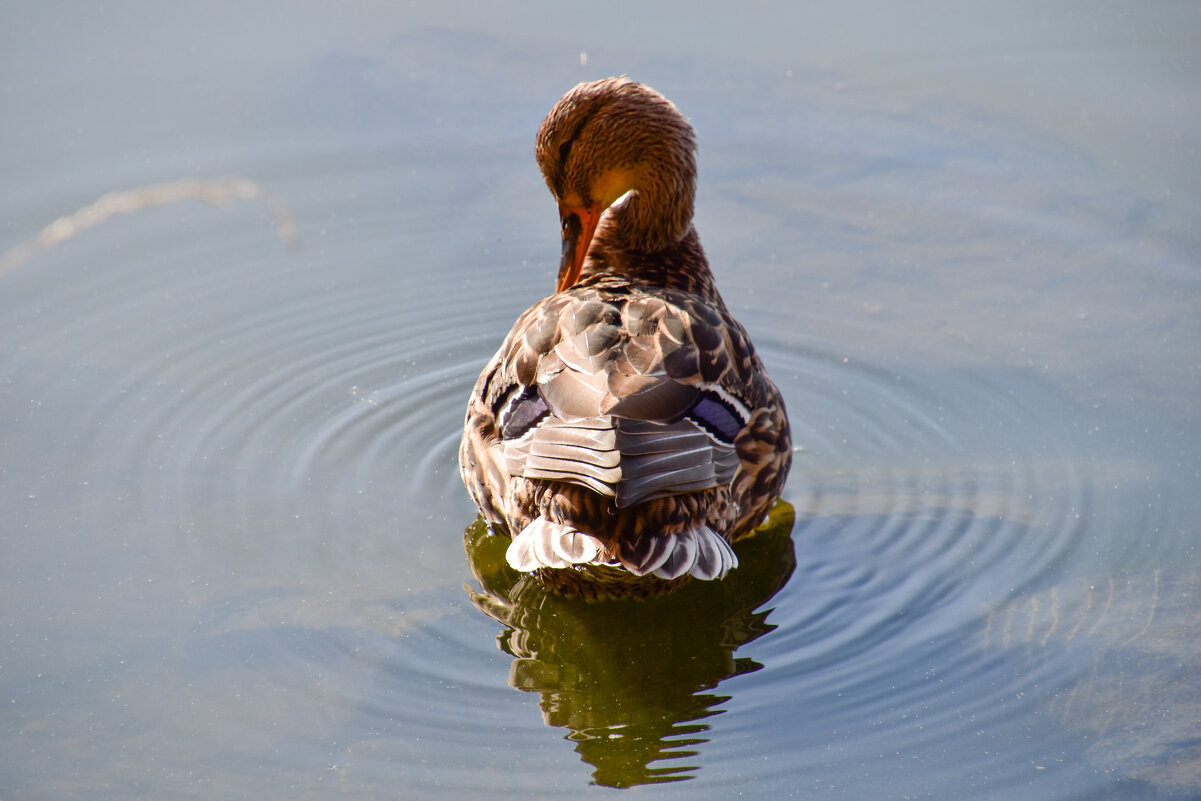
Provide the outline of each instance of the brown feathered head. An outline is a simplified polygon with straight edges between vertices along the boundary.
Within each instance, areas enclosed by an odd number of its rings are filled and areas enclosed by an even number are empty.
[[[671,102],[650,88],[622,77],[578,84],[553,107],[537,133],[535,154],[546,182],[558,202],[563,234],[563,254],[557,288],[561,292],[575,283],[602,214],[620,200],[621,223],[617,232],[625,248],[652,253],[682,239],[692,227],[696,174],[694,129]]]

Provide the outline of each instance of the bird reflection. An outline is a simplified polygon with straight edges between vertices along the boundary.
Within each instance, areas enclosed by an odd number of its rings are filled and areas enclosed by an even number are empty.
[[[505,562],[506,537],[491,535],[480,518],[465,530],[465,547],[480,590],[467,589],[476,607],[508,628],[498,637],[499,647],[514,658],[508,683],[520,690],[539,693],[545,722],[566,729],[582,759],[594,767],[594,784],[616,787],[687,780],[699,769],[696,747],[707,742],[705,719],[724,711],[717,707],[731,697],[710,692],[724,679],[758,670],[763,666],[748,657],[734,657],[736,649],[773,629],[762,606],[782,588],[796,567],[791,535],[795,515],[790,504],[778,501],[765,524],[733,545],[741,565],[721,581],[695,581],[664,597],[590,602],[549,592],[531,576],[513,571]]]

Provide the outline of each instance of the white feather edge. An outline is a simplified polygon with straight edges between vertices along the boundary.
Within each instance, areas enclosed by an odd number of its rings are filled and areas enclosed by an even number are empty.
[[[540,568],[562,569],[578,564],[604,564],[602,543],[591,535],[563,524],[555,523],[538,516],[513,539],[506,552],[506,562],[519,572],[531,572]],[[669,547],[657,549],[653,557],[642,565],[622,564],[625,568],[638,575],[651,574],[670,581],[688,574],[700,580],[720,579],[739,564],[737,557],[728,541],[705,524],[669,537]]]

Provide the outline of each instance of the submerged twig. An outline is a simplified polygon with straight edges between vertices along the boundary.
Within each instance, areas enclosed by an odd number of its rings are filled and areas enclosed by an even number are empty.
[[[217,207],[226,206],[236,200],[261,200],[273,214],[278,236],[290,247],[296,247],[299,241],[298,231],[290,211],[283,199],[248,179],[235,176],[228,176],[211,179],[180,179],[104,194],[94,202],[69,215],[58,218],[35,236],[22,242],[0,255],[0,277],[36,256],[114,217],[154,207],[186,200],[199,200]]]

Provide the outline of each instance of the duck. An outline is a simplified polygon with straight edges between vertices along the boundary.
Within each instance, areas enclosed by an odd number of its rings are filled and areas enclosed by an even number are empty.
[[[693,221],[697,177],[695,132],[685,116],[658,91],[623,76],[578,84],[555,104],[537,131],[534,156],[558,207],[562,243],[555,292],[523,312],[477,379],[469,399],[459,453],[462,480],[491,532],[512,538],[504,556],[509,566],[562,593],[593,598],[665,593],[686,582],[719,580],[738,565],[731,543],[755,529],[782,492],[791,464],[791,435],[784,400],[767,373],[745,329],[730,312],[719,293]]]

